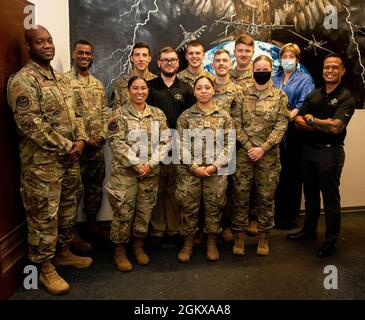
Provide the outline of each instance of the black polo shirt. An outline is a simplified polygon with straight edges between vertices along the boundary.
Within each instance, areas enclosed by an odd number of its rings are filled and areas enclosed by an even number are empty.
[[[161,76],[156,78],[148,81],[149,91],[149,95],[147,99],[148,104],[159,108],[163,111],[167,119],[168,124],[170,128],[176,129],[177,118],[181,115],[182,112],[193,105],[196,101],[193,91],[190,85],[185,82],[180,80],[176,77],[172,85],[169,87],[166,86]]]
[[[306,114],[312,114],[315,118],[324,120],[329,118],[334,119],[340,119],[347,125],[353,115],[356,103],[350,91],[345,88],[342,84],[339,84],[334,91],[328,94],[326,92],[325,87],[320,88],[315,90],[307,96],[298,114],[298,115],[303,116]],[[312,146],[317,145],[343,145],[346,134],[346,128],[337,134],[326,133],[318,130],[314,131],[303,131],[302,137],[304,143]]]

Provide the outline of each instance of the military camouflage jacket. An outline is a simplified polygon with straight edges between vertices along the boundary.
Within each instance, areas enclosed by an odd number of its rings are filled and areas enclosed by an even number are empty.
[[[238,71],[237,68],[231,70],[230,74],[230,78],[233,83],[243,86],[245,84],[249,84],[254,82],[253,75],[253,68],[251,64],[249,69],[242,72],[243,71]]]
[[[247,151],[253,147],[260,147],[266,151],[279,144],[286,130],[289,121],[290,113],[288,103],[288,99],[285,93],[271,85],[266,89],[262,91],[258,91],[253,83],[245,92],[243,96],[244,100],[243,107],[239,109],[239,121],[235,122],[237,133],[237,139]]]
[[[108,139],[111,146],[112,155],[111,168],[111,174],[125,173],[128,169],[132,169],[138,173],[139,168],[142,164],[147,163],[151,166],[152,170],[150,176],[158,173],[158,165],[161,159],[165,157],[170,147],[170,135],[165,135],[169,131],[166,118],[163,112],[159,109],[146,104],[143,114],[139,114],[130,102],[125,107],[114,110],[108,122]],[[142,158],[147,154],[147,159]]]
[[[10,77],[7,90],[8,102],[12,109],[19,134],[21,138],[20,147],[20,156],[23,164],[33,163],[38,164],[48,163],[56,161],[60,155],[64,155],[72,149],[72,142],[78,140],[87,140],[81,115],[74,109],[74,101],[72,93],[68,80],[51,68],[49,71],[45,69],[31,59],[30,62],[17,73]]]
[[[204,76],[205,76],[213,80],[214,80],[214,75],[213,75],[209,72],[203,69],[199,74],[194,74],[190,72],[188,68],[186,68],[177,74],[177,77],[181,80],[187,83],[192,87],[193,87],[195,82],[199,77]]]
[[[114,110],[121,106],[125,105],[125,104],[129,103],[129,98],[128,83],[129,79],[136,75],[134,71],[133,71],[128,74],[122,76],[115,81],[115,84],[114,89],[112,95],[112,110]],[[151,80],[157,77],[157,76],[149,71],[145,79],[147,81]]]
[[[222,86],[218,86],[215,82],[215,93],[213,98],[213,102],[220,108],[228,112],[232,115],[231,113],[237,106],[241,106],[243,102],[242,97],[242,93],[246,86],[243,87],[233,83],[231,80],[226,85]]]
[[[218,169],[228,164],[230,149],[228,145],[228,133],[229,129],[234,129],[233,121],[228,112],[221,109],[217,106],[213,104],[213,108],[205,112],[200,109],[197,103],[182,113],[178,119],[177,124],[177,130],[180,138],[181,162],[189,168],[192,172],[200,166],[215,165]],[[218,129],[222,129],[220,133],[224,135],[223,139],[217,139],[219,136]],[[197,150],[202,151],[201,154],[196,154]]]
[[[86,133],[89,139],[93,137],[97,138],[100,137],[106,139],[106,124],[109,117],[107,101],[103,86],[100,81],[90,74],[87,78],[82,77],[74,68],[65,74],[65,77],[70,81],[74,94],[76,103],[77,111],[82,115]]]

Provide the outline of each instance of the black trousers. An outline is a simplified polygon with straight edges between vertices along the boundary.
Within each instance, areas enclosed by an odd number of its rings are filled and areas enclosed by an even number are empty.
[[[280,153],[281,169],[279,181],[275,196],[275,221],[277,225],[284,222],[292,222],[299,216],[302,194],[302,183],[301,160],[301,146],[302,146],[300,133],[298,131],[295,127],[293,122],[291,122],[284,138],[280,145]]]
[[[341,173],[343,168],[345,157],[343,146],[325,147],[312,147],[304,144],[302,148],[302,169],[304,185],[305,207],[305,218],[303,230],[307,232],[316,232],[320,213],[320,192],[322,194],[325,216],[325,223],[326,227],[325,236],[325,240],[331,242],[336,242],[339,234],[341,222],[341,215],[340,194],[339,190]]]

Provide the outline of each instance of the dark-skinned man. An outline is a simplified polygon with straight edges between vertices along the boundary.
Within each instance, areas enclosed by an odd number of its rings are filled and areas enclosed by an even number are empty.
[[[103,182],[105,174],[104,146],[106,139],[106,132],[105,127],[109,117],[107,101],[103,86],[100,81],[90,74],[89,70],[93,61],[93,47],[87,40],[79,40],[74,45],[72,54],[73,68],[64,75],[70,82],[75,98],[77,112],[81,114],[84,122],[86,134],[88,138],[80,160],[82,184],[81,183],[78,198],[81,201],[82,190],[84,194],[84,204],[83,211],[86,216],[86,230],[89,235],[97,240],[108,240],[108,233],[98,225],[96,217],[101,205],[103,194]],[[75,229],[75,237],[72,243],[75,249],[80,252],[85,252],[91,249],[90,244],[82,239]]]
[[[340,194],[339,190],[341,174],[345,159],[345,155],[343,146],[346,134],[346,127],[354,113],[355,101],[351,94],[341,83],[341,78],[346,73],[342,58],[334,53],[325,57],[323,67],[323,78],[326,86],[315,90],[307,96],[295,120],[297,127],[303,131],[302,164],[302,171],[304,180],[305,214],[304,226],[300,232],[287,235],[288,240],[315,240],[317,236],[317,227],[320,214],[320,193],[322,193],[325,216],[325,243],[316,251],[316,256],[320,258],[329,256],[335,253],[337,240],[340,232],[341,216]]]
[[[69,249],[69,245],[73,237],[73,228],[77,207],[77,201],[76,192],[80,182],[79,159],[87,139],[84,129],[82,118],[75,112],[72,92],[66,80],[52,68],[50,64],[55,54],[55,47],[50,33],[41,25],[35,29],[27,30],[25,34],[26,47],[30,56],[30,62],[8,80],[8,101],[11,106],[20,138],[21,184],[20,190],[26,214],[28,230],[28,254],[31,262],[39,267],[39,282],[52,294],[64,294],[70,290],[69,284],[62,278],[58,274],[54,267],[67,267],[84,268],[89,267],[92,262],[92,258],[73,255]]]

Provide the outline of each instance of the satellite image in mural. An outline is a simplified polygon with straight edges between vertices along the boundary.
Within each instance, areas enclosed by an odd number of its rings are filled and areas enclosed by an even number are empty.
[[[246,33],[260,41],[255,47],[273,52],[271,56],[275,59],[280,46],[288,42],[296,42],[302,50],[301,64],[313,77],[317,85],[321,85],[321,65],[324,56],[330,52],[335,52],[345,56],[347,71],[344,81],[346,85],[354,94],[358,101],[358,107],[362,108],[364,104],[365,86],[365,59],[363,55],[365,51],[365,4],[362,0],[188,0],[72,0],[70,4],[70,25],[71,43],[84,38],[95,46],[95,59],[92,71],[104,84],[109,95],[117,78],[130,70],[129,56],[134,44],[141,41],[150,44],[153,56],[150,68],[157,73],[156,55],[161,48],[167,45],[175,47],[183,59],[185,44],[192,39],[199,39],[206,47],[206,68],[209,69],[209,57],[218,47],[227,46],[233,56],[232,43],[239,34]],[[278,60],[274,63],[278,67]]]

